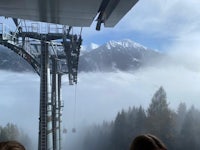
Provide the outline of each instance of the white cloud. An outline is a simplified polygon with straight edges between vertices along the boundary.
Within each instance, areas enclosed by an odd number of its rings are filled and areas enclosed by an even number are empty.
[[[200,108],[200,103],[198,103],[200,81],[199,74],[200,76],[199,61],[200,55],[196,53],[184,53],[178,50],[170,52],[170,56],[173,61],[166,59],[169,61],[164,60],[158,66],[146,68],[133,73],[117,72],[119,73],[83,73],[79,74],[79,82],[77,88],[77,119],[79,123],[82,122],[88,123],[105,120],[113,118],[120,109],[124,108],[126,109],[130,106],[136,105],[137,106],[141,105],[147,107],[155,91],[162,85],[166,88],[170,103],[175,108],[180,101],[187,101],[188,104],[194,104]],[[39,95],[39,78],[37,75],[6,72],[1,71],[0,86],[0,93],[1,97],[0,106],[1,114],[0,112],[1,123],[6,123],[10,121],[16,122],[20,125],[26,125],[27,131],[29,128],[29,124],[35,124],[36,127],[38,123]],[[63,123],[67,126],[72,126],[75,100],[75,86],[68,86],[67,81],[67,77],[63,77],[63,100],[65,101],[64,116],[66,118],[71,118],[70,122]],[[22,115],[24,119],[19,121]],[[8,113],[1,113],[6,112]]]
[[[200,109],[199,96],[200,98],[200,71],[197,67],[199,58],[188,54],[186,56],[178,51],[175,52],[171,53],[171,57],[176,58],[173,62],[164,61],[157,66],[142,69],[134,73],[130,72],[104,73],[83,73],[79,74],[79,81],[76,92],[76,103],[75,100],[75,87],[67,85],[67,77],[63,76],[63,88],[62,90],[64,103],[65,105],[63,113],[63,126],[69,130],[74,127],[74,125],[80,129],[79,127],[93,123],[98,123],[104,120],[109,120],[114,119],[116,113],[123,108],[127,110],[129,106],[137,106],[141,105],[146,108],[147,108],[154,93],[161,85],[165,88],[170,106],[175,110],[181,101],[185,102],[189,106],[193,104]],[[5,124],[8,122],[13,122],[20,126],[33,137],[37,140],[39,109],[39,77],[35,74],[24,74],[0,71],[1,76],[0,81],[0,93],[1,97],[0,106],[0,125]],[[189,61],[191,65],[186,65]],[[189,66],[195,66],[195,69]],[[76,108],[76,116],[74,113]]]
[[[195,24],[197,24],[200,16],[200,8],[199,10],[200,1],[194,0],[189,1],[187,0],[176,0],[172,1],[166,0],[147,0],[149,1],[144,0],[140,0],[127,16],[123,19],[120,25],[121,26],[126,26],[126,28],[122,28],[122,29],[133,30],[150,33],[155,34],[175,36],[184,30],[188,28],[189,28]]]
[[[180,62],[175,64],[175,62],[171,63],[164,61],[164,63],[154,67],[150,67],[139,71],[134,73],[126,73],[122,72],[114,73],[83,73],[79,75],[80,79],[79,80],[77,94],[77,121],[79,125],[88,124],[92,122],[100,122],[104,120],[109,120],[114,118],[117,112],[123,108],[127,110],[129,106],[137,106],[141,105],[146,108],[147,108],[154,93],[160,86],[164,87],[167,93],[168,99],[170,106],[175,110],[180,102],[185,102],[190,107],[193,103],[196,107],[200,108],[199,98],[200,96],[200,71],[195,71],[189,68]],[[64,87],[64,96],[68,102],[66,105],[64,112],[69,112],[64,115],[73,116],[74,96],[73,88],[70,90],[71,87]],[[73,126],[69,120],[68,125]]]
[[[0,125],[6,125],[8,122],[16,124],[18,127],[22,128],[25,133],[28,133],[29,137],[35,142],[37,142],[38,125],[39,103],[39,78],[38,76],[34,74],[30,74],[16,73],[10,72],[0,71],[0,94],[1,98],[0,103]]]
[[[100,40],[116,33],[117,36],[123,35],[121,36],[126,36],[125,32],[126,33],[134,33],[136,32],[143,36],[147,35],[158,38],[160,37],[172,41],[172,44],[176,42],[176,40],[181,40],[184,38],[189,37],[186,39],[193,39],[193,37],[200,34],[200,20],[199,22],[200,15],[200,11],[199,7],[200,5],[200,1],[196,0],[172,0],[174,1],[166,0],[140,0],[124,18],[117,24],[115,28],[108,29],[103,27],[100,32],[94,31],[95,27],[94,23],[91,28],[84,28],[83,32],[83,36],[84,36],[86,40],[88,39],[92,40],[92,37],[99,37]],[[136,41],[138,36],[135,36]],[[128,37],[121,37],[122,39]],[[156,45],[156,43],[153,44]]]

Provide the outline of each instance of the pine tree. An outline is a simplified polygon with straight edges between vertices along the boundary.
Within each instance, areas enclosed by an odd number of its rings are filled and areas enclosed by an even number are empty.
[[[0,136],[1,140],[0,138],[1,141],[13,140],[17,140],[19,137],[19,133],[20,135],[18,127],[16,125],[9,123],[4,127],[1,127]]]
[[[122,110],[117,116],[115,120],[112,134],[111,138],[112,144],[113,142],[112,149],[114,150],[118,150],[127,149],[127,132],[128,128],[127,127],[127,123],[126,116],[127,116],[124,110]]]
[[[21,130],[19,130],[19,129],[15,124],[9,123],[7,125],[3,127],[1,125],[0,128],[0,141],[12,141],[12,140],[16,141],[14,140],[18,141],[24,145],[27,149],[31,149],[31,141],[28,135],[26,134]]]
[[[136,135],[140,134],[144,134],[146,131],[146,124],[147,118],[145,112],[145,110],[141,107],[143,106],[140,106],[137,113],[135,124],[135,130],[137,131],[136,134]]]
[[[192,106],[187,113],[181,130],[180,137],[181,142],[180,147],[182,150],[186,150],[190,149],[194,150],[198,150],[200,149],[200,145],[199,141],[200,137],[200,112]]]
[[[177,110],[176,123],[176,129],[178,133],[180,132],[182,124],[183,124],[187,111],[187,108],[185,103],[180,103]]]
[[[172,149],[173,145],[174,135],[174,117],[173,113],[169,108],[168,106],[166,93],[162,86],[156,92],[153,97],[147,111],[147,130],[151,133],[161,138],[167,145],[169,149]]]

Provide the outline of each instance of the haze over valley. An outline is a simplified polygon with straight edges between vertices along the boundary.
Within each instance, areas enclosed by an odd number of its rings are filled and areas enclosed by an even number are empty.
[[[129,40],[113,41],[108,43],[82,55],[82,60],[89,64],[85,65],[85,68],[91,66],[89,69],[83,70],[78,74],[78,82],[77,86],[69,86],[67,76],[63,76],[62,91],[64,103],[63,120],[63,128],[66,128],[70,131],[76,125],[77,131],[89,125],[96,124],[101,124],[104,120],[109,121],[113,120],[119,111],[123,109],[127,110],[130,107],[134,106],[139,107],[140,105],[146,109],[149,105],[152,97],[156,90],[162,85],[167,94],[167,100],[171,108],[176,109],[181,102],[185,102],[188,107],[193,105],[199,109],[200,107],[199,99],[200,95],[200,83],[199,56],[197,51],[190,52],[184,51],[161,52],[148,49]],[[29,134],[30,137],[33,137],[33,141],[37,142],[39,107],[39,76],[35,73],[28,71],[22,67],[23,72],[16,72],[10,71],[15,66],[15,70],[18,65],[12,65],[9,69],[9,71],[3,70],[0,71],[0,93],[1,97],[0,106],[0,111],[1,125],[5,125],[9,122],[16,124]],[[8,59],[12,58],[11,62],[15,60],[19,60],[18,64],[22,61],[17,58],[8,57],[4,56]],[[122,50],[122,48],[127,48],[126,50]],[[88,55],[87,59],[83,57]],[[133,49],[129,49],[131,45]],[[68,134],[65,135],[67,139]],[[122,55],[123,59],[120,58]],[[109,56],[104,56],[106,54]]]

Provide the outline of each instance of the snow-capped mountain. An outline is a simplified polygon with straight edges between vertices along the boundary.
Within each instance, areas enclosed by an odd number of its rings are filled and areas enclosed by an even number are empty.
[[[92,51],[81,56],[79,65],[80,71],[108,71],[123,70],[121,71],[134,70],[140,68],[140,67],[146,65],[150,65],[163,55],[160,52],[149,49],[137,43],[127,39],[128,40],[115,41],[111,41],[99,47]]]
[[[97,44],[91,44],[91,46],[85,48],[89,48],[82,51],[86,51],[80,56],[79,63],[79,71],[85,71],[83,72],[94,71],[114,71],[119,70],[123,71],[134,70],[142,67],[151,64],[161,57],[162,55],[160,52],[149,49],[141,45],[130,40],[122,40],[120,41],[110,41],[107,43],[101,46],[95,45]],[[33,70],[29,64],[23,59],[12,51],[7,49],[8,48],[0,47],[0,69],[18,71],[29,71]]]
[[[92,43],[88,45],[82,45],[81,48],[81,55],[82,55],[95,49],[99,47],[99,45],[94,43]]]

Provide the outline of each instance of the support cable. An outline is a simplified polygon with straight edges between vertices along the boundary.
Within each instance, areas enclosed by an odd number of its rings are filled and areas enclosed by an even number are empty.
[[[80,34],[78,35],[82,36],[83,27],[81,27]]]
[[[28,32],[25,20],[22,21],[24,21],[24,25],[26,30],[26,32]]]
[[[77,84],[75,84],[75,88],[74,99],[74,107],[73,120],[73,127],[72,132],[75,133],[76,131],[76,113],[77,99]]]

